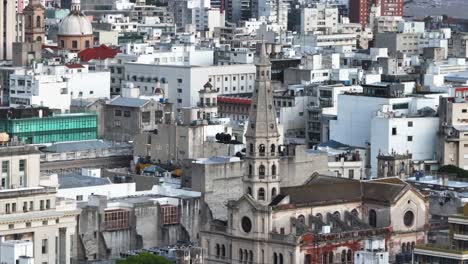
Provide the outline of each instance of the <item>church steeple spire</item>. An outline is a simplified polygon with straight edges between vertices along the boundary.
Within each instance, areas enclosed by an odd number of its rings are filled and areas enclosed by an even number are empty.
[[[245,174],[243,179],[246,194],[250,195],[259,202],[267,204],[271,202],[272,198],[278,194],[279,190],[279,161],[278,157],[279,135],[276,118],[276,112],[273,100],[273,94],[270,77],[271,71],[271,65],[266,50],[265,42],[258,47],[258,57],[256,67],[256,74],[255,89],[253,94],[249,117],[249,124],[245,135],[247,147]]]

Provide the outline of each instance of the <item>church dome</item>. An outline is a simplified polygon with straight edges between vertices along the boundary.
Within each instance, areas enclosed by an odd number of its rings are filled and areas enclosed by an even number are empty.
[[[92,35],[93,33],[92,24],[88,21],[87,17],[80,12],[72,12],[62,20],[59,26],[58,35],[67,36],[71,36]]]

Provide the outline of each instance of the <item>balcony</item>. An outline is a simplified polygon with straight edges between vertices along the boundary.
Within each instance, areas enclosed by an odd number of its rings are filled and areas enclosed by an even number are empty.
[[[217,104],[215,103],[197,103],[197,106],[203,108],[213,107],[217,107]]]

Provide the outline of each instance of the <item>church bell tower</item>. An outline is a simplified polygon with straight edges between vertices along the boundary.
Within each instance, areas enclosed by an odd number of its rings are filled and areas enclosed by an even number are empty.
[[[244,189],[244,193],[251,195],[257,202],[268,205],[279,192],[280,183],[279,174],[279,154],[278,150],[279,144],[279,136],[278,127],[276,119],[276,112],[273,100],[273,93],[271,85],[271,65],[268,57],[266,51],[265,43],[261,43],[257,64],[256,62],[256,74],[255,89],[253,94],[249,117],[249,124],[245,135],[246,139],[246,147],[245,172],[243,177]]]
[[[32,42],[36,41],[44,43],[45,39],[45,34],[44,15],[45,9],[40,0],[31,0],[28,5],[24,8],[23,13],[25,23],[24,32],[26,42]]]

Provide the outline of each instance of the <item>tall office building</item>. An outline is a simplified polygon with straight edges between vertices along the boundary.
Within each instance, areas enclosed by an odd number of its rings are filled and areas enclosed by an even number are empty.
[[[370,23],[370,18],[372,17],[371,12],[377,9],[377,14],[374,16],[403,16],[403,0],[349,0],[349,12],[350,22],[355,23],[360,23],[364,27]]]
[[[0,49],[0,60],[11,60],[12,56],[13,42],[15,42],[16,22],[16,5],[15,1],[0,1],[0,44],[1,42]]]

